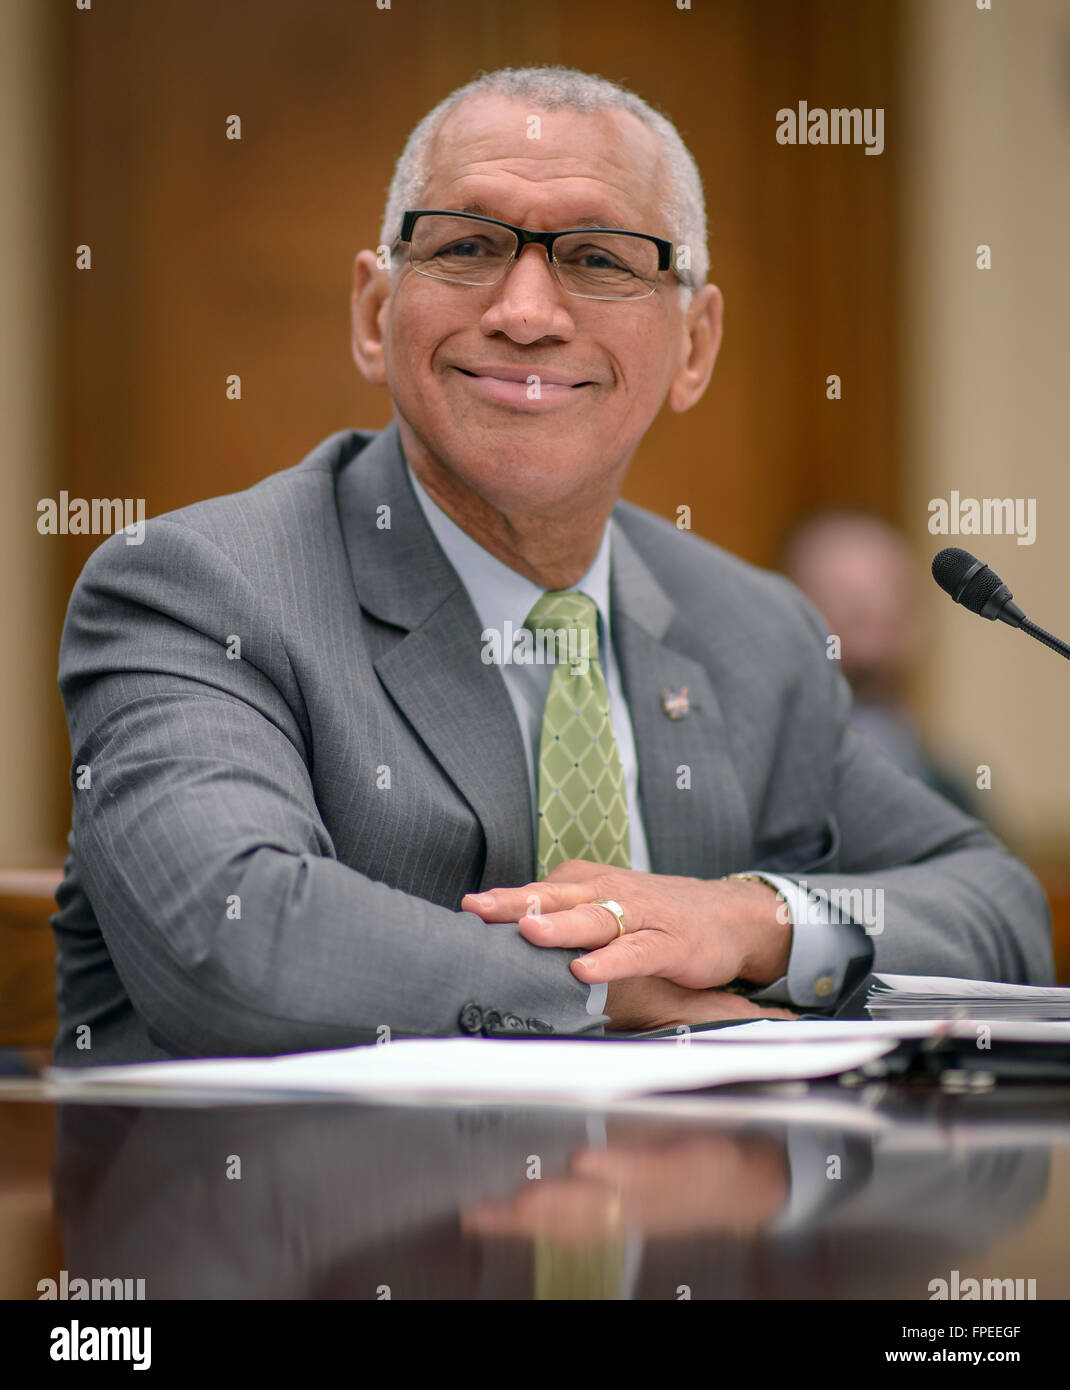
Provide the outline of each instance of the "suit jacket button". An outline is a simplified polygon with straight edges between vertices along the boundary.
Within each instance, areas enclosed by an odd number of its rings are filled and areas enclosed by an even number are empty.
[[[479,1035],[483,1026],[483,1010],[479,1005],[473,1002],[469,1002],[462,1009],[458,1017],[458,1024],[463,1033]]]
[[[526,1027],[524,1020],[512,1013],[507,1013],[504,1019],[504,1028],[509,1031],[525,1031]]]
[[[484,1012],[482,1023],[482,1031],[485,1035],[502,1030],[503,1025],[503,1021],[501,1013],[493,1008]]]
[[[553,1026],[537,1018],[530,1018],[526,1020],[527,1030],[541,1034],[551,1034],[555,1031]]]

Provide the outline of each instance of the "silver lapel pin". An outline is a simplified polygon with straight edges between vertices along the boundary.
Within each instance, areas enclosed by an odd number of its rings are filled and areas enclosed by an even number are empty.
[[[677,720],[686,717],[690,711],[690,704],[686,685],[678,692],[668,690],[662,691],[662,705],[665,713],[670,719]]]

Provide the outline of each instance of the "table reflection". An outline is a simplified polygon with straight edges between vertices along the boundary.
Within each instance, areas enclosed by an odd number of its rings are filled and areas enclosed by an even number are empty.
[[[1046,1107],[1044,1123],[1027,1126],[989,1097],[893,1097],[877,1107],[834,1094],[808,1104],[726,1098],[671,1110],[599,1113],[545,1108],[429,1108],[303,1103],[198,1109],[87,1104],[58,1106],[56,1193],[70,1275],[143,1278],[150,1298],[814,1298],[927,1297],[928,1280],[966,1265],[1033,1215],[1048,1190],[1052,1145],[1070,1141],[1070,1101]]]

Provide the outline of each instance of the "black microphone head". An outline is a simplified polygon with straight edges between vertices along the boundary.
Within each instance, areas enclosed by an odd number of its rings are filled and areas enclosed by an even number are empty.
[[[939,552],[933,559],[932,570],[934,579],[952,598],[976,614],[981,614],[987,603],[1003,585],[1001,578],[970,553],[958,547],[949,547]]]
[[[949,547],[940,551],[934,558],[931,566],[933,577],[940,587],[955,599],[968,574],[979,567],[981,563],[969,552],[957,547]]]
[[[1013,601],[1012,593],[995,572],[967,551],[954,547],[944,549],[935,556],[931,566],[934,579],[955,601],[974,613],[991,621],[998,619],[1019,628],[1025,620],[1025,615]]]

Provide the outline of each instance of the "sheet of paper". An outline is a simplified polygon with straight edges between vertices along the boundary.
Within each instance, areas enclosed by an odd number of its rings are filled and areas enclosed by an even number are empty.
[[[1070,998],[1070,989],[1053,986],[1029,986],[982,980],[876,973],[873,978],[885,986],[908,995],[934,995],[944,997],[974,997],[981,998],[1050,1000],[1054,998]]]
[[[866,1020],[782,1020],[759,1018],[708,1030],[690,1029],[691,1041],[706,1043],[742,1041],[764,1043],[797,1043],[842,1042],[853,1039],[877,1039],[897,1041],[901,1039],[928,1036],[940,1025],[936,1021],[918,1020],[902,1023]],[[649,1040],[673,1044],[678,1040],[674,1036]]]
[[[952,1020],[927,1019],[833,1020],[789,1020],[757,1019],[715,1030],[693,1031],[690,1036],[697,1043],[738,1040],[789,1043],[801,1042],[842,1041],[853,1039],[916,1039],[939,1035],[974,1039],[978,1028],[988,1029],[987,1037],[996,1041],[1041,1041],[1070,1043],[1070,1022],[1021,1019],[1010,1020],[961,1018]],[[671,1038],[658,1041],[674,1042]]]
[[[654,1046],[642,1041],[503,1040],[468,1038],[397,1040],[385,1045],[267,1058],[180,1061],[80,1069],[50,1069],[45,1075],[59,1090],[74,1095],[98,1092],[155,1091],[240,1094],[348,1096],[395,1101],[448,1098],[501,1102],[580,1100],[592,1102],[669,1091],[691,1090],[732,1083],[822,1077],[855,1069],[891,1050],[895,1040],[875,1036],[776,1048],[726,1041],[720,1046]]]

